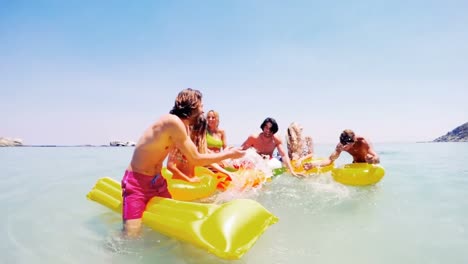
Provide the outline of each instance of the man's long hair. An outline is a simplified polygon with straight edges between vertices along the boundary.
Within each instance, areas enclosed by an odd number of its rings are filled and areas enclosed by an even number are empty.
[[[275,119],[270,117],[267,117],[262,123],[260,127],[263,130],[267,123],[271,123],[272,125],[270,129],[271,133],[274,134],[278,132],[278,125]]]
[[[194,110],[198,109],[198,108],[202,102],[202,94],[199,90],[191,89],[193,88],[188,88],[181,91],[176,98],[174,105],[171,111],[170,109],[170,114],[173,114],[177,116],[182,119],[189,119],[192,115]]]

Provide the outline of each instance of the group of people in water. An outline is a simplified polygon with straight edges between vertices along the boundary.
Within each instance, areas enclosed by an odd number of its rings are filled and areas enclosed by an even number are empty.
[[[227,147],[225,131],[219,128],[219,114],[213,110],[208,111],[205,116],[203,109],[202,93],[194,89],[188,88],[181,91],[177,96],[173,107],[168,114],[163,115],[143,133],[136,146],[130,163],[126,170],[121,183],[122,187],[123,204],[122,213],[124,225],[124,233],[132,238],[140,234],[143,213],[149,200],[155,196],[171,198],[166,181],[160,174],[167,157],[167,169],[172,172],[173,178],[194,182],[200,181],[194,174],[194,166],[207,166],[230,177],[235,177],[223,167],[223,160],[238,159],[244,156],[246,149],[254,148],[258,154],[270,159],[276,149],[281,157],[282,162],[293,176],[299,177],[304,176],[299,171],[328,165],[338,158],[342,151],[347,152],[353,156],[353,162],[379,163],[379,157],[370,144],[365,138],[355,135],[352,130],[344,130],[340,137],[340,141],[329,158],[318,161],[313,160],[314,155],[312,137],[302,137],[302,127],[294,122],[287,128],[287,152],[283,146],[283,142],[277,134],[278,130],[278,123],[271,117],[265,119],[260,126],[262,132],[250,135],[240,147]]]

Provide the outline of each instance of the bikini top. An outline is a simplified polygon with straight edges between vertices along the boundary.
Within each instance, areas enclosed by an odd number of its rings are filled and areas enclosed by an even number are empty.
[[[178,149],[174,149],[172,153],[170,154],[174,156],[172,157],[176,157],[174,158],[180,163],[188,163],[187,159],[186,158]]]
[[[222,140],[214,137],[209,133],[207,131],[206,138],[208,148],[214,148],[221,149],[223,147],[224,143]]]

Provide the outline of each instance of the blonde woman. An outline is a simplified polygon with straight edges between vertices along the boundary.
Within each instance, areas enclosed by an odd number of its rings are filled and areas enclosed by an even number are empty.
[[[226,149],[226,135],[224,130],[219,128],[219,113],[213,110],[211,110],[207,112],[206,117],[208,124],[208,126],[206,138],[208,149],[209,149],[213,152],[217,153],[225,149]]]
[[[296,169],[303,169],[299,167],[304,160],[313,158],[314,155],[313,150],[313,142],[310,136],[303,137],[302,132],[304,128],[295,122],[292,122],[288,128],[286,137],[288,153],[289,158],[296,164]]]

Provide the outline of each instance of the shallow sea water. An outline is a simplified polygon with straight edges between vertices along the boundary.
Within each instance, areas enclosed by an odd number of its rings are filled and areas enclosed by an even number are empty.
[[[466,192],[468,188],[468,143],[404,143],[398,144],[374,144],[387,174],[377,185],[368,187],[350,187],[334,182],[329,174],[314,175],[304,180],[285,175],[281,175],[257,190],[235,195],[231,198],[247,198],[255,200],[279,217],[280,221],[269,227],[247,254],[235,261],[224,260],[191,245],[165,236],[145,227],[142,239],[129,241],[120,238],[121,216],[98,204],[86,199],[86,195],[100,177],[109,176],[120,181],[134,148],[86,147],[34,147],[0,148],[0,164],[2,168],[0,191],[0,205],[6,212],[0,221],[0,236],[1,263],[468,263],[468,201]],[[317,145],[318,156],[327,156],[333,149],[333,145]],[[336,163],[341,165],[352,161],[348,154],[343,153]]]

